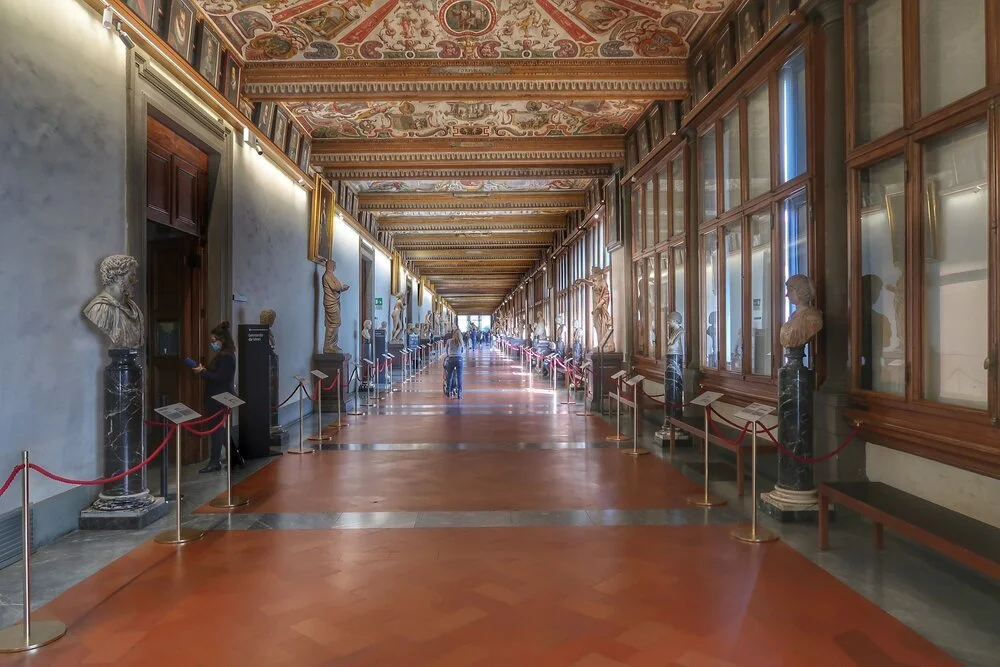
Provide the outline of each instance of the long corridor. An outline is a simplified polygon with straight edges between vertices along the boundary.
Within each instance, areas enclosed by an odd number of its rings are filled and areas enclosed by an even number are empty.
[[[579,405],[563,405],[566,393],[529,374],[500,352],[483,348],[467,358],[462,400],[445,398],[438,363],[374,406],[369,416],[355,417],[314,455],[277,457],[241,482],[235,491],[251,500],[198,541],[177,549],[147,541],[49,603],[37,616],[58,618],[70,626],[67,637],[33,655],[6,659],[17,664],[212,665],[564,666],[791,667],[959,665],[954,659],[782,542],[753,548],[730,539],[731,527],[743,519],[735,508],[694,509],[684,499],[702,488],[658,456],[627,457],[605,438],[614,432],[601,418],[577,416]],[[204,504],[195,513],[207,516],[220,511]]]

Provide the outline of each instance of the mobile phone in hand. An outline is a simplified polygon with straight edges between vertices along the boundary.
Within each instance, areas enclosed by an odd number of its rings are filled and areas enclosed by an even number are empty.
[[[188,366],[188,367],[193,368],[197,367],[198,364],[194,359],[190,358],[185,358],[183,363]]]

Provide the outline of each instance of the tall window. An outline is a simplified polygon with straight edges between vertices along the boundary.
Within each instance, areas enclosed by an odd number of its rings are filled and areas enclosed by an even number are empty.
[[[672,207],[671,236],[684,233],[686,228],[685,205],[685,183],[684,162],[683,158],[679,156],[671,162],[672,182],[672,188],[673,192]]]
[[[658,356],[657,343],[657,328],[656,326],[658,269],[655,256],[649,256],[646,261],[646,267],[645,274],[646,286],[645,290],[646,294],[647,330],[647,352],[650,356],[654,357]]]
[[[703,283],[702,287],[703,299],[702,321],[703,341],[703,360],[702,365],[706,368],[718,368],[718,344],[719,340],[718,317],[719,300],[718,291],[718,235],[716,231],[710,231],[702,236],[701,248],[703,273]]]
[[[748,127],[748,152],[749,194],[751,199],[768,192],[771,188],[771,165],[769,88],[765,82],[748,97],[747,105]]]
[[[718,177],[716,173],[716,151],[715,130],[713,129],[704,134],[700,139],[698,149],[700,167],[699,171],[701,182],[701,195],[700,199],[701,211],[701,217],[703,221],[715,218],[717,214],[717,183]]]
[[[738,372],[742,370],[743,348],[743,299],[742,224],[739,222],[725,226],[723,235],[725,264],[724,272],[725,280],[725,366],[727,370]]]
[[[635,336],[636,354],[644,356],[648,353],[647,322],[647,307],[645,296],[647,288],[645,276],[645,262],[641,261],[634,264],[635,310]]]
[[[986,83],[986,33],[985,4],[983,0],[920,0],[919,7],[921,113],[927,114],[939,109],[984,87]]]
[[[722,128],[723,144],[723,211],[730,211],[741,202],[740,154],[740,121],[739,110],[738,108],[723,118]]]
[[[655,186],[653,182],[649,182],[643,186],[644,198],[644,214],[643,214],[645,234],[643,247],[647,248],[655,245],[656,216],[655,199]]]
[[[903,125],[903,91],[902,0],[861,0],[851,6],[854,18],[854,33],[855,45],[854,62],[855,120],[856,143],[861,144],[877,138]]]
[[[671,234],[670,223],[670,218],[671,212],[669,208],[671,184],[671,171],[665,170],[659,173],[657,177],[658,189],[658,208],[659,210],[657,230],[658,236],[658,241],[663,241],[669,238]]]
[[[787,182],[806,172],[806,86],[805,53],[801,50],[788,60],[779,72],[780,156],[781,182]]]
[[[750,322],[751,366],[750,373],[757,375],[771,376],[773,352],[772,331],[773,327],[772,304],[771,238],[772,230],[770,211],[763,211],[752,215],[750,219],[750,279],[751,313]]]

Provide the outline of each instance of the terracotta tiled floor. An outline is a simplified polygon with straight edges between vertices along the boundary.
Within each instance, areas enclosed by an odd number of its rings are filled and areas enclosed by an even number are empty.
[[[727,525],[693,525],[702,516],[674,525],[581,526],[408,528],[295,530],[211,531],[203,540],[178,548],[148,542],[54,600],[35,617],[61,619],[70,627],[66,638],[31,655],[0,658],[0,664],[184,666],[422,666],[727,667],[933,667],[959,663],[782,543],[753,547],[732,541]],[[433,395],[441,376],[437,367],[392,398],[385,415],[363,417],[337,435],[342,443],[427,443],[394,451],[328,451],[304,457],[283,457],[247,480],[238,490],[253,498],[249,511],[272,517],[324,517],[334,512],[455,511],[520,509],[551,510],[676,507],[697,487],[654,456],[634,460],[611,449],[558,447],[560,443],[602,442],[609,429],[597,420],[577,417],[550,394],[524,392],[529,382],[499,357],[485,351],[469,364],[462,402]],[[476,445],[466,450],[447,443]]]
[[[384,530],[376,531],[255,531],[215,533],[178,551],[149,543],[49,605],[47,613],[68,622],[71,634],[24,663],[62,665],[413,665],[738,667],[877,667],[958,665],[937,649],[782,544],[754,550],[730,540],[727,527],[686,527],[668,529],[644,527]]]
[[[484,451],[377,451],[323,452],[304,457],[287,455],[235,487],[235,492],[252,500],[242,511],[258,512],[421,511],[466,510],[589,509],[615,508],[642,509],[686,507],[685,498],[702,488],[665,463],[649,456],[638,460],[613,449],[560,450],[525,450],[496,449]]]

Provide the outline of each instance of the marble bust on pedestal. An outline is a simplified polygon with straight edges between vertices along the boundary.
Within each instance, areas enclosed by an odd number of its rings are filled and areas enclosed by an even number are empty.
[[[786,282],[787,296],[796,309],[789,319],[781,326],[779,339],[782,346],[788,348],[802,347],[812,339],[823,327],[823,313],[812,305],[815,298],[815,289],[812,279],[801,273],[790,277]]]
[[[84,316],[101,330],[109,340],[111,348],[135,349],[141,347],[144,341],[144,325],[142,313],[131,296],[137,281],[138,262],[135,258],[127,255],[113,255],[104,259],[100,265],[100,277],[103,290],[91,300],[83,310]]]

